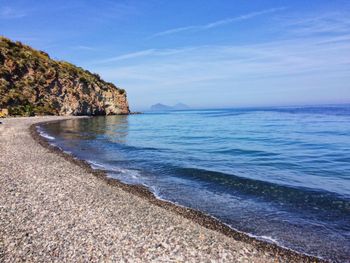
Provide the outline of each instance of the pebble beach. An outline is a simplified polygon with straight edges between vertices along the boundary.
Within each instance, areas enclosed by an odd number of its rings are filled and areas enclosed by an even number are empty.
[[[36,134],[32,125],[43,122],[63,120],[68,117],[3,118],[0,130],[0,262],[160,262],[322,262],[317,259],[303,255],[259,241],[221,226],[215,221],[189,210],[155,199],[145,189],[124,185],[119,182],[111,180],[87,167],[48,144]]]

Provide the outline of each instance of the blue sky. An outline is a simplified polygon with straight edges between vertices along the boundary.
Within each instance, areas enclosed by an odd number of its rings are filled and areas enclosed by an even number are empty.
[[[127,90],[132,110],[143,110],[158,102],[169,104],[182,102],[194,107],[230,107],[344,103],[350,103],[350,1],[328,0],[301,1],[297,0],[273,1],[238,0],[234,1],[187,0],[168,1],[164,0],[114,1],[110,0],[94,1],[73,0],[69,1],[0,0],[0,34],[25,43],[47,52],[55,59],[66,60],[100,74],[103,78]]]

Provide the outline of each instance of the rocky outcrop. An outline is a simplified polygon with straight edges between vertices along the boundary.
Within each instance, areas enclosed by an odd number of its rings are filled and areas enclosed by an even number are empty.
[[[125,90],[116,87],[114,84],[103,81],[100,76],[66,62],[53,60],[44,52],[36,50],[19,42],[13,42],[5,37],[0,37],[0,109],[7,109],[10,115],[33,116],[31,115],[102,115],[125,114],[129,114],[129,108]]]

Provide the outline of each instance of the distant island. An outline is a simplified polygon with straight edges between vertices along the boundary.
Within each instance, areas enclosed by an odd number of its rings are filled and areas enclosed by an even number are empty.
[[[163,111],[180,110],[186,110],[191,108],[187,105],[182,103],[177,103],[176,105],[172,106],[167,105],[159,103],[152,105],[150,109],[153,111]]]

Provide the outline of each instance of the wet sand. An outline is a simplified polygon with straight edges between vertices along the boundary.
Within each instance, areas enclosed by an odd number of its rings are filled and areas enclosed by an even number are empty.
[[[37,262],[88,261],[172,262],[314,262],[319,260],[258,240],[233,230],[216,220],[199,212],[156,199],[145,187],[127,185],[107,177],[103,171],[93,170],[88,164],[62,152],[57,148],[50,145],[36,133],[35,123],[65,119],[65,117],[36,117],[34,118],[5,118],[0,125],[0,258],[0,262],[31,261]]]

